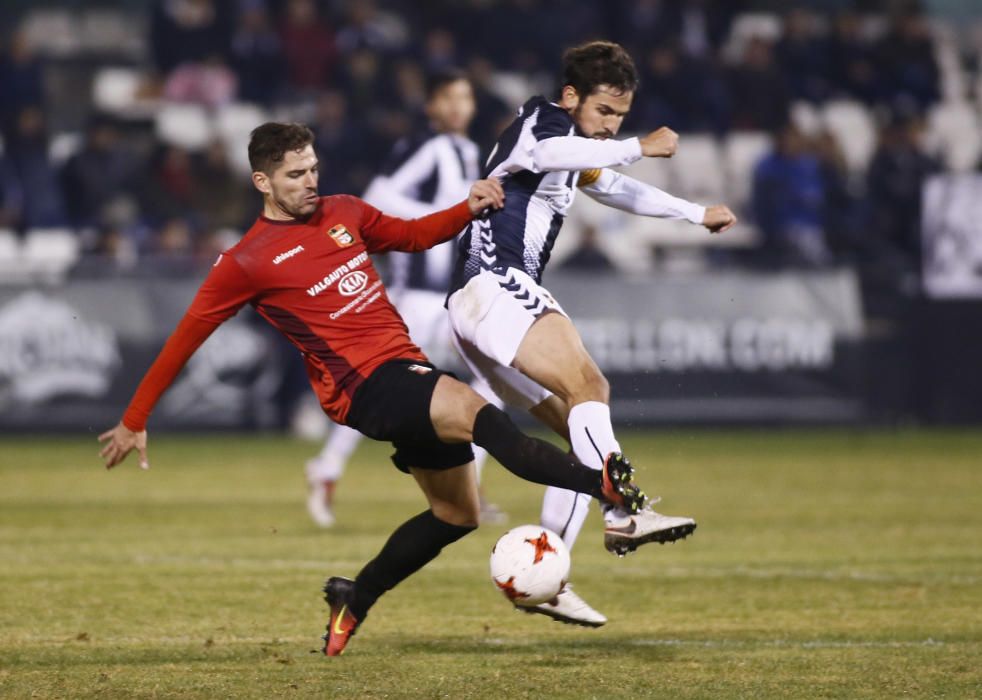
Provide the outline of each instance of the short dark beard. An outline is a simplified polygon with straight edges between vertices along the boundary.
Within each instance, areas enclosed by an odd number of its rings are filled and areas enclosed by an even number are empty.
[[[598,138],[596,135],[584,133],[578,126],[578,119],[581,115],[584,102],[582,99],[574,109],[572,115],[578,135],[588,138]],[[612,135],[607,134],[606,138],[608,138]]]

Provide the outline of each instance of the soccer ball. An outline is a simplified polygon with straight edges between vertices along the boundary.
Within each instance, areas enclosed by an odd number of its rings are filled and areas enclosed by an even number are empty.
[[[540,526],[524,525],[511,529],[499,539],[492,550],[490,560],[490,572],[493,583],[515,605],[534,606],[555,598],[567,581],[570,568],[570,554],[559,534]]]

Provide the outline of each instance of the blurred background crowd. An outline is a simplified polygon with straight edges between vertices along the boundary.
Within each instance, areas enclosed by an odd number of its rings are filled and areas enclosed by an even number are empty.
[[[317,133],[323,193],[361,193],[393,145],[420,124],[426,72],[451,65],[465,68],[474,83],[478,112],[470,134],[486,153],[519,104],[535,93],[554,95],[562,50],[582,40],[605,37],[627,45],[642,73],[642,85],[622,133],[640,133],[666,124],[683,134],[677,159],[647,166],[638,176],[702,203],[727,202],[744,222],[729,242],[682,256],[701,265],[795,266],[820,267],[845,263],[892,284],[915,284],[919,267],[921,187],[927,176],[940,171],[970,172],[979,166],[982,33],[959,4],[886,1],[616,0],[600,3],[546,0],[172,0],[57,2],[7,0],[0,35],[0,269],[21,274],[31,256],[57,271],[84,274],[87,269],[188,269],[234,241],[254,220],[261,202],[251,187],[245,151],[249,129],[267,118],[306,121]],[[586,216],[568,237],[577,243],[565,253],[568,265],[648,267],[670,259],[678,237],[647,222],[628,225],[630,256],[618,255],[602,243],[603,221]]]

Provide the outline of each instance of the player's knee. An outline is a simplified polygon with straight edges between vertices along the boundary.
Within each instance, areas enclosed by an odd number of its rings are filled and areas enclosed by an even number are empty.
[[[471,442],[473,425],[477,414],[488,402],[467,385],[450,377],[445,376],[440,379],[431,401],[431,419],[437,435],[440,439],[450,442]]]
[[[608,380],[600,373],[598,371],[593,379],[593,389],[598,399],[604,403],[609,403],[610,395],[610,388]]]

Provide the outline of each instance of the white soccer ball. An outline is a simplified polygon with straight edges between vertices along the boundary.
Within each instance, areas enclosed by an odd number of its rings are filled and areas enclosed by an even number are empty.
[[[492,549],[490,560],[490,572],[493,583],[514,604],[522,606],[534,606],[555,598],[567,581],[570,568],[570,556],[568,548],[558,534],[541,526],[525,525],[511,529],[500,538]]]

